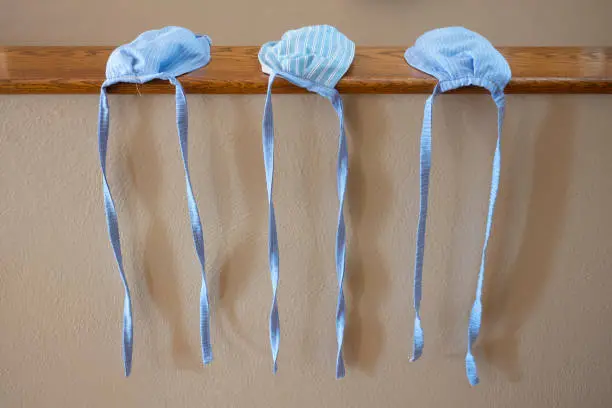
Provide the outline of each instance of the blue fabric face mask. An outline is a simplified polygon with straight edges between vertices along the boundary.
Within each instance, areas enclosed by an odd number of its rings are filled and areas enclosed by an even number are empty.
[[[263,45],[259,53],[259,60],[263,71],[269,75],[269,81],[262,126],[262,137],[269,207],[269,257],[273,296],[273,300],[270,315],[270,339],[273,361],[273,371],[277,372],[277,361],[280,333],[277,299],[277,289],[279,277],[279,255],[275,216],[272,198],[273,188],[274,132],[271,95],[274,79],[279,76],[298,86],[319,94],[329,99],[337,113],[340,123],[340,128],[337,177],[339,208],[336,242],[336,267],[338,286],[338,295],[336,319],[337,341],[336,377],[344,377],[345,369],[342,355],[345,321],[345,308],[343,290],[343,283],[345,267],[346,242],[343,209],[348,169],[348,154],[343,119],[343,107],[342,100],[335,86],[349,68],[354,57],[355,44],[332,26],[311,26],[286,32],[278,42],[270,42]]]
[[[213,360],[210,339],[208,299],[205,272],[204,244],[201,222],[190,180],[188,161],[188,117],[186,97],[180,83],[176,77],[205,66],[210,60],[210,39],[206,36],[199,36],[184,28],[178,27],[166,27],[159,30],[147,31],[136,38],[133,42],[119,47],[113,51],[108,60],[106,70],[106,79],[101,88],[98,130],[100,160],[103,177],[103,186],[106,217],[110,239],[125,292],[123,320],[123,357],[126,377],[131,373],[133,337],[132,310],[130,294],[123,266],[117,215],[106,176],[106,160],[109,126],[109,113],[106,87],[121,82],[140,84],[156,79],[168,80],[176,87],[176,117],[180,146],[185,172],[188,206],[195,248],[201,267],[202,283],[200,299],[200,322],[202,357],[205,365]]]
[[[420,160],[420,209],[418,225],[414,281],[414,306],[416,316],[414,326],[413,353],[411,362],[421,357],[424,342],[420,316],[421,289],[425,234],[431,160],[431,142],[432,108],[435,97],[440,93],[470,85],[482,87],[489,91],[498,109],[498,137],[493,162],[492,179],[485,236],[477,284],[475,300],[470,314],[468,332],[468,346],[466,358],[466,374],[471,385],[476,385],[479,381],[472,349],[480,331],[482,311],[481,300],[486,259],[486,255],[499,183],[501,154],[500,149],[500,142],[505,106],[504,89],[511,77],[510,67],[502,55],[481,35],[461,27],[451,27],[429,31],[417,39],[414,46],[405,51],[405,59],[410,65],[437,78],[439,81],[426,103],[421,137]]]

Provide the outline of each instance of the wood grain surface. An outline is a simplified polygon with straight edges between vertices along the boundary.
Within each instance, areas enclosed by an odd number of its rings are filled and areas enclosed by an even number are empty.
[[[22,47],[0,46],[0,94],[69,94],[98,93],[105,76],[106,60],[114,47],[62,46],[34,47]],[[506,93],[612,93],[612,47],[499,47],[500,52],[507,58],[513,73],[513,78],[506,89]],[[409,66],[402,57],[406,47],[357,47],[356,56],[352,66],[336,87],[343,93],[387,94],[430,93],[435,83],[435,79]],[[187,93],[234,94],[265,94],[267,83],[267,76],[261,72],[257,56],[259,46],[212,46],[212,60],[207,67],[179,77]],[[144,85],[120,84],[110,87],[109,92],[129,94],[142,93],[173,93],[174,89],[169,83],[162,81],[152,81]],[[275,93],[301,93],[307,92],[279,78],[274,85]],[[478,88],[466,88],[457,92],[484,92]]]

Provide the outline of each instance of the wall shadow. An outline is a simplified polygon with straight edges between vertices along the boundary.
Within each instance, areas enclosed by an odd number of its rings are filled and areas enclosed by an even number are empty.
[[[231,194],[222,197],[217,195],[217,204],[224,243],[228,241],[228,234],[242,237],[235,246],[225,248],[223,257],[220,261],[218,291],[221,312],[238,338],[252,350],[262,354],[268,352],[253,340],[253,335],[241,327],[236,311],[236,300],[241,298],[246,288],[256,279],[258,273],[264,273],[268,270],[254,271],[253,259],[258,257],[258,251],[267,251],[267,234],[265,243],[257,240],[267,219],[267,203],[265,199],[265,182],[261,142],[261,120],[252,117],[245,106],[245,101],[232,99],[232,107],[226,111],[233,113],[232,125],[231,150],[232,157],[229,161],[218,155],[211,154],[211,169],[224,169],[223,173],[214,170],[213,177],[216,185],[236,184],[227,189]],[[232,208],[241,200],[248,209],[247,215],[237,219]],[[230,166],[236,170],[236,179],[227,176],[232,173]]]
[[[138,120],[129,144],[128,164],[139,206],[144,207],[150,221],[145,237],[142,269],[149,294],[171,332],[172,356],[178,368],[196,371],[201,367],[201,357],[198,350],[189,343],[188,334],[184,320],[185,315],[182,303],[183,297],[180,292],[177,280],[180,273],[199,273],[199,271],[177,271],[175,254],[173,253],[167,224],[169,215],[160,204],[160,194],[163,176],[161,157],[151,137],[152,130],[149,116],[154,112],[153,99],[148,97],[138,99],[136,113]],[[184,202],[184,217],[188,217],[186,199],[183,195],[177,198]],[[179,150],[178,136],[175,129],[173,134],[168,136],[175,140],[176,149]],[[164,109],[174,109],[174,103],[164,103]],[[158,354],[162,351],[153,349],[153,354]],[[156,341],[152,338],[152,343],[155,349]],[[175,156],[180,161],[180,154]],[[190,231],[184,232],[191,236]],[[154,331],[150,334],[155,337]],[[177,180],[178,184],[183,180]]]
[[[361,98],[345,97],[345,117],[349,142],[349,168],[346,213],[351,234],[348,238],[345,288],[347,292],[347,322],[345,336],[344,354],[348,367],[352,366],[372,376],[384,342],[385,330],[381,316],[381,307],[388,293],[390,272],[378,243],[384,219],[389,211],[389,203],[392,198],[390,175],[386,173],[380,165],[384,160],[383,146],[387,130],[384,120],[374,120],[370,118],[385,118],[386,114],[375,97],[366,96]],[[370,185],[368,180],[376,180],[376,185]]]
[[[332,146],[338,146],[338,121],[332,106],[329,101],[317,94],[311,93],[300,97],[303,107],[299,117],[300,125],[299,134],[307,136],[292,145],[291,155],[295,157],[295,169],[305,169],[290,175],[300,187],[293,192],[296,203],[300,203],[301,215],[312,222],[304,223],[300,233],[308,237],[300,249],[305,255],[303,268],[304,276],[298,279],[304,284],[303,299],[307,313],[302,312],[298,315],[301,319],[300,340],[301,350],[306,361],[314,361],[321,353],[322,344],[327,345],[328,361],[335,363],[336,343],[335,319],[338,292],[337,285],[337,272],[335,268],[335,244],[338,204],[335,179],[335,171],[337,164],[337,148],[325,149],[322,145],[321,135],[328,134],[333,140]],[[314,330],[320,323],[320,314],[328,317],[326,325],[334,328],[332,336],[324,338]],[[332,202],[333,214],[331,223],[322,221],[321,209],[326,202]],[[328,303],[324,298],[325,294],[321,289],[326,282],[332,282],[331,294],[333,301]],[[333,170],[329,173],[319,171],[330,158],[333,163]],[[333,239],[322,246],[324,230],[332,231]],[[322,183],[327,183],[330,179],[334,180],[331,193],[322,188]],[[292,137],[291,133],[284,130],[280,137]],[[321,115],[331,117],[331,121],[321,121]],[[331,128],[321,127],[320,123],[331,124]],[[298,242],[297,237],[291,237],[292,242]],[[330,310],[322,305],[333,305]]]
[[[567,201],[566,197],[572,164],[572,152],[575,138],[574,113],[573,105],[568,98],[558,96],[550,101],[548,111],[536,136],[533,154],[532,184],[527,206],[522,240],[515,261],[506,266],[501,264],[501,254],[512,231],[512,225],[523,225],[519,220],[509,219],[505,201],[493,235],[498,237],[488,268],[488,275],[485,279],[483,307],[483,329],[480,341],[482,351],[486,360],[501,371],[512,381],[519,381],[522,376],[520,368],[519,331],[536,306],[551,274],[556,245],[561,234]],[[516,153],[514,161],[503,169],[503,178],[499,191],[510,183],[514,170],[524,165],[522,155]]]
[[[465,268],[463,254],[468,253],[479,253],[486,222],[485,218],[473,220],[482,226],[482,234],[477,234],[479,240],[467,239],[464,213],[469,196],[474,194],[475,184],[468,175],[466,181],[466,162],[473,159],[469,155],[468,150],[474,142],[467,128],[466,119],[482,122],[483,112],[489,112],[490,105],[495,105],[487,95],[453,96],[444,94],[437,97],[433,107],[432,144],[432,163],[429,201],[428,205],[430,209],[434,206],[436,192],[444,189],[448,203],[443,206],[444,213],[448,213],[448,222],[442,223],[438,220],[429,222],[428,230],[436,224],[436,233],[449,240],[441,243],[440,251],[445,262],[441,263],[442,271],[437,273],[430,269],[428,274],[437,280],[427,279],[428,244],[436,245],[435,240],[431,239],[426,244],[423,284],[438,287],[443,295],[438,298],[442,305],[440,309],[440,333],[431,333],[441,339],[445,357],[462,359],[462,353],[457,353],[456,348],[457,329],[463,331],[466,326],[459,316],[464,316],[460,293],[464,288],[465,280],[461,273],[455,272]],[[496,135],[495,128],[491,127],[484,131],[482,143],[491,146],[488,157],[492,158]],[[466,269],[470,273],[478,273],[478,263],[472,263]],[[436,172],[451,172],[453,176],[443,177],[436,177]],[[484,208],[489,196],[483,195],[480,199]],[[483,173],[490,174],[490,166],[478,170]],[[440,186],[433,185],[437,181],[444,184]],[[481,257],[477,256],[472,257],[476,262]],[[431,209],[428,214],[428,222],[431,218]],[[482,162],[491,163],[488,158]],[[429,256],[430,264],[435,264]],[[428,253],[432,255],[434,248]],[[437,218],[443,215],[439,212]],[[437,217],[434,209],[433,216]],[[484,178],[490,180],[490,176]]]

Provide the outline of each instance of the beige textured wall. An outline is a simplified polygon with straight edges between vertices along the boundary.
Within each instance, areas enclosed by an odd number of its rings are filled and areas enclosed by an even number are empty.
[[[260,136],[263,96],[189,96],[192,173],[205,229],[213,324],[215,363],[203,369],[199,363],[198,310],[199,272],[191,242],[171,96],[111,96],[110,178],[118,205],[127,271],[134,297],[135,347],[133,376],[123,379],[120,353],[122,290],[106,234],[96,142],[97,96],[4,96],[0,97],[0,401],[2,407],[447,407],[612,407],[612,216],[612,137],[612,99],[608,96],[509,96],[504,136],[503,175],[487,274],[484,327],[477,351],[482,384],[470,389],[463,372],[467,318],[473,295],[484,228],[490,166],[495,137],[495,109],[486,95],[440,97],[435,106],[434,161],[425,272],[423,314],[427,342],[424,356],[418,363],[408,364],[412,327],[411,295],[414,237],[418,203],[418,139],[425,96],[346,96],[350,151],[350,188],[346,210],[349,230],[346,354],[348,374],[343,381],[334,380],[334,312],[336,291],[334,266],[336,118],[329,104],[318,96],[274,96],[278,135],[276,201],[281,251],[280,307],[283,331],[278,375],[272,376],[266,325],[271,292],[267,267],[266,204]],[[254,44],[279,37],[288,28],[315,23],[332,23],[360,44],[409,44],[425,29],[458,23],[481,32],[499,45],[612,45],[611,2],[604,0],[477,1],[367,0],[259,1],[75,1],[7,1],[0,16],[0,44],[116,44],[130,40],[141,30],[174,23],[210,34],[216,44]]]

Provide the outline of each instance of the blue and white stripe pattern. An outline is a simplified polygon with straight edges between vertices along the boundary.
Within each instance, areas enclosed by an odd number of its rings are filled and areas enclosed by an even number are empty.
[[[421,356],[424,342],[420,316],[420,310],[424,246],[431,161],[431,142],[432,108],[436,96],[440,93],[466,86],[478,86],[489,90],[498,110],[498,137],[494,155],[488,213],[475,299],[470,315],[468,331],[468,342],[466,358],[466,374],[471,385],[477,385],[479,381],[472,349],[480,330],[482,314],[482,293],[487,251],[499,183],[501,154],[500,145],[505,105],[504,89],[511,79],[511,70],[506,60],[483,36],[462,27],[450,27],[429,31],[418,38],[414,46],[405,51],[405,59],[410,65],[437,78],[439,82],[426,103],[421,138],[420,165],[420,208],[418,224],[414,278],[414,301],[415,315],[412,362]]]
[[[132,307],[130,294],[124,270],[120,242],[117,215],[107,179],[106,162],[109,127],[109,111],[106,88],[114,84],[122,82],[141,84],[154,79],[169,80],[176,87],[176,116],[180,147],[185,173],[188,207],[196,254],[200,263],[202,282],[200,300],[200,322],[202,357],[204,364],[210,363],[212,359],[208,297],[205,272],[205,264],[203,234],[200,218],[190,179],[188,161],[188,117],[186,96],[180,83],[176,77],[205,66],[210,62],[210,37],[197,35],[184,28],[178,27],[166,27],[159,30],[147,31],[136,38],[133,42],[119,47],[112,52],[107,63],[106,72],[106,79],[101,88],[98,131],[100,162],[102,171],[104,198],[107,224],[112,246],[125,292],[123,320],[123,357],[126,377],[131,373],[133,341]]]
[[[274,80],[278,75],[297,86],[307,89],[329,99],[337,113],[340,123],[337,176],[339,207],[335,255],[338,287],[338,296],[336,316],[337,345],[336,378],[344,378],[345,370],[342,352],[345,323],[345,304],[343,291],[346,251],[346,236],[343,210],[348,170],[348,154],[344,126],[342,99],[335,87],[338,82],[348,70],[354,58],[356,45],[334,27],[323,25],[306,27],[286,32],[279,41],[265,43],[259,51],[259,60],[262,66],[262,71],[270,75],[262,125],[262,137],[269,207],[269,258],[273,296],[270,317],[270,339],[273,361],[273,371],[277,372],[277,360],[280,337],[280,329],[277,299],[277,292],[279,277],[279,253],[273,199],[274,143],[274,128],[271,95]]]

